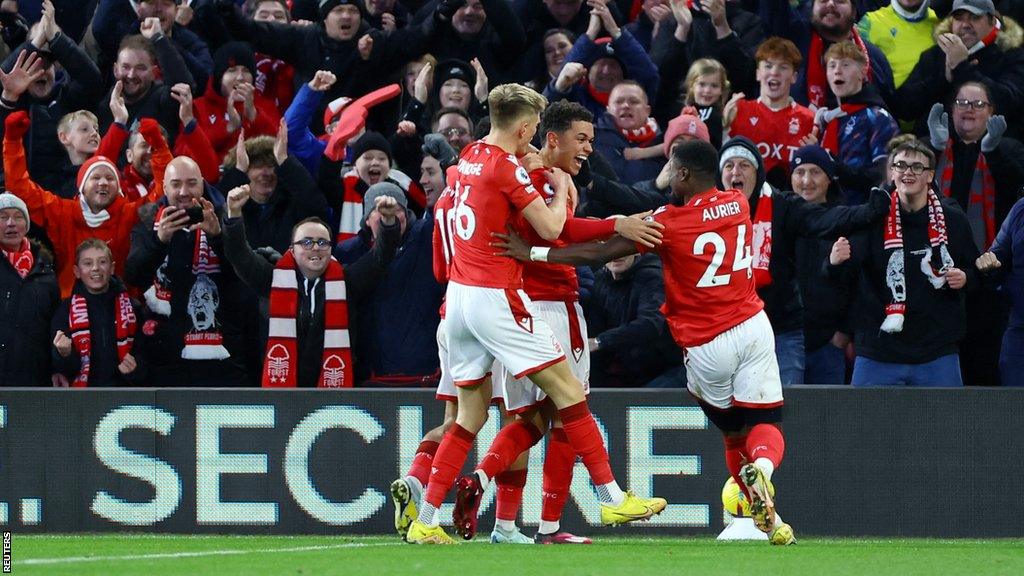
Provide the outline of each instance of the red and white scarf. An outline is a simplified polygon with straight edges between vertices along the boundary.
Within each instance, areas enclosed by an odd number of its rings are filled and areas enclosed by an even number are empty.
[[[756,290],[769,285],[773,282],[769,270],[772,248],[772,188],[767,182],[762,184],[753,220],[753,236],[752,240],[753,258],[752,265]]]
[[[980,250],[985,251],[994,241],[996,233],[995,202],[995,183],[983,152],[979,151],[969,190],[967,211],[970,215],[972,207],[979,206],[984,227],[985,246],[979,246]],[[946,148],[937,168],[941,173],[939,185],[941,193],[946,197],[950,197],[952,193],[952,183],[954,167],[953,154],[953,142],[951,138],[946,144]]]
[[[659,126],[656,120],[652,117],[648,117],[644,125],[635,129],[620,129],[621,133],[631,146],[645,147],[658,136]]]
[[[902,332],[905,317],[907,291],[906,287],[904,247],[898,193],[893,193],[884,233],[884,250],[890,251],[886,272],[886,283],[892,295],[892,299],[886,307],[886,317],[880,328],[884,332],[893,333]],[[929,245],[927,249],[912,253],[921,255],[920,269],[935,289],[943,287],[946,283],[945,272],[955,265],[948,251],[948,238],[945,217],[940,201],[934,190],[930,189],[927,191],[928,233]],[[938,268],[932,260],[935,254],[935,248],[938,248]]]
[[[840,108],[843,112],[843,114],[835,118],[826,125],[822,142],[822,147],[831,153],[834,157],[838,157],[839,153],[839,139],[840,125],[850,116],[868,107],[867,105],[861,104],[841,104]]]
[[[290,249],[279,260],[274,270],[270,296],[269,335],[265,354],[262,387],[296,387],[298,354],[297,338],[298,296],[299,287],[294,254]],[[332,257],[322,278],[325,284],[324,343],[317,388],[354,387],[350,344],[348,311],[343,267]]]
[[[817,32],[812,31],[807,64],[806,81],[809,106],[813,108],[819,108],[825,105],[829,88],[823,59],[826,47],[825,42]],[[874,77],[870,65],[870,55],[857,29],[853,28],[850,39],[861,51],[867,60],[867,81],[871,82]]]
[[[23,238],[22,242],[18,250],[9,252],[6,250],[2,250],[5,255],[12,266],[22,279],[26,278],[34,265],[34,255],[32,254],[31,247],[27,239]]]
[[[71,295],[69,311],[69,329],[74,346],[80,357],[80,372],[72,383],[72,387],[84,387],[88,385],[91,363],[91,339],[90,324],[87,299],[81,294],[75,293]],[[115,312],[115,331],[117,342],[117,355],[119,364],[131,350],[136,329],[136,316],[129,295],[124,291],[120,291],[116,298],[117,306]]]
[[[230,354],[223,345],[223,339],[216,316],[220,301],[219,288],[212,276],[218,275],[220,271],[219,257],[210,245],[206,233],[196,229],[192,262],[192,272],[195,278],[189,296],[189,319],[192,323],[192,327],[184,336],[184,344],[180,358],[191,360],[217,360],[229,358]],[[174,287],[165,285],[161,281],[158,274],[153,281],[153,286],[145,293],[146,301],[152,311],[170,316],[170,304]],[[202,310],[203,318],[193,317],[191,309],[193,305],[212,308],[212,310]],[[158,229],[163,214],[167,207],[163,206],[158,211],[154,220],[154,230]],[[169,261],[165,257],[164,266]],[[197,321],[201,322],[202,326],[197,325]]]
[[[980,51],[995,42],[1002,27],[1002,24],[999,18],[994,18],[994,25],[990,32],[979,42],[976,43],[968,49],[968,54],[972,55]]]

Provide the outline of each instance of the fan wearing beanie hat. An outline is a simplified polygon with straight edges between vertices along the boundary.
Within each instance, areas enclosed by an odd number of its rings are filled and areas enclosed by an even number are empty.
[[[368,131],[350,146],[351,158],[355,161],[352,168],[342,176],[342,200],[337,238],[339,242],[355,235],[362,225],[364,213],[363,206],[364,196],[373,185],[384,182],[397,185],[408,199],[405,204],[411,202],[420,209],[426,205],[426,198],[422,188],[407,175],[396,169],[392,169],[392,151],[389,143],[380,133]],[[336,213],[339,208],[335,206]]]
[[[30,224],[30,217],[28,208],[24,201],[19,198],[15,195],[9,192],[0,193],[0,211],[8,209],[14,209],[21,212],[26,222],[26,232]],[[0,243],[1,245],[7,236],[2,228],[0,228]],[[6,249],[8,247],[4,245]]]
[[[353,40],[360,31],[363,17],[367,14],[364,6],[361,0],[319,0],[318,7],[318,12],[328,36],[333,40],[344,42]]]
[[[696,108],[686,107],[679,116],[670,121],[664,135],[663,151],[666,158],[671,158],[671,150],[676,140],[685,141],[696,139],[711,143],[710,134],[707,126],[696,114]]]
[[[223,158],[236,143],[241,129],[247,137],[276,134],[281,114],[271,101],[255,90],[254,81],[257,69],[255,55],[251,46],[244,42],[227,42],[214,53],[214,68],[204,94],[194,101],[195,117],[218,157]]]
[[[818,145],[808,145],[800,148],[794,152],[790,163],[791,169],[791,183],[793,191],[807,201],[813,203],[821,203],[827,201],[829,192],[833,191],[833,187],[835,179],[835,163],[828,151]]]
[[[144,204],[158,200],[162,195],[161,187],[136,200],[129,201],[122,195],[118,170],[110,158],[95,156],[86,161],[79,169],[75,184],[80,192],[77,198],[65,199],[43,188],[33,181],[27,170],[23,138],[29,126],[28,114],[18,110],[7,117],[4,126],[3,154],[5,181],[8,190],[24,202],[27,210],[31,212],[36,225],[44,229],[52,241],[58,267],[57,274],[63,297],[69,296],[75,280],[73,270],[76,249],[81,242],[89,238],[97,238],[106,242],[110,247],[117,267],[116,272],[122,278],[129,248],[131,229],[139,221],[138,208]]]
[[[458,59],[451,59],[440,62],[437,66],[433,84],[439,109],[453,107],[469,112],[474,100],[473,93],[477,77],[476,72],[470,64]]]
[[[409,221],[415,220],[415,215],[408,210],[408,199],[404,191],[394,183],[385,181],[375,184],[368,189],[363,200],[363,224],[373,230],[374,238],[379,235],[375,227],[379,225],[379,214],[375,217],[377,197],[386,196],[394,198],[402,209],[397,211],[397,217],[403,235]]]

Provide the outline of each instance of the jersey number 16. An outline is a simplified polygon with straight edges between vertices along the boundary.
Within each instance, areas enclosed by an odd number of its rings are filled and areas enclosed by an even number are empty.
[[[436,215],[446,263],[450,264],[455,251],[455,244],[454,240],[456,236],[465,241],[469,241],[475,232],[476,224],[475,214],[466,202],[470,193],[471,186],[461,187],[457,180],[452,194],[454,199],[454,207],[447,211],[438,210]]]

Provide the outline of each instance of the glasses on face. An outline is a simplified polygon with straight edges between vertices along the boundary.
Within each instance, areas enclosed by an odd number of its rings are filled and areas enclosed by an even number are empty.
[[[450,137],[459,137],[464,136],[469,134],[469,130],[464,128],[456,127],[452,127],[440,131],[443,136]]]
[[[915,175],[921,175],[925,170],[929,170],[932,168],[919,162],[916,162],[909,164],[903,161],[899,161],[892,164],[892,169],[899,173],[904,173],[908,171]]]
[[[982,110],[990,105],[988,102],[981,100],[955,99],[953,103],[956,108],[963,110],[970,108],[977,110]]]
[[[331,243],[330,240],[321,238],[313,239],[315,238],[306,238],[292,243],[293,245],[300,246],[305,249],[309,250],[316,249],[325,249],[329,247]]]

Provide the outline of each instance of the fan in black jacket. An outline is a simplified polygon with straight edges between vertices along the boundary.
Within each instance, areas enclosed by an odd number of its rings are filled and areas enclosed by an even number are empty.
[[[978,256],[965,214],[950,199],[941,199],[929,188],[934,172],[934,155],[924,143],[912,139],[895,146],[889,155],[890,175],[896,189],[890,215],[867,230],[856,234],[848,242],[844,237],[838,240],[825,267],[828,277],[833,280],[847,267],[861,272],[855,341],[856,355],[852,385],[962,386],[957,346],[964,334],[966,324],[963,289],[979,283],[975,262]]]

